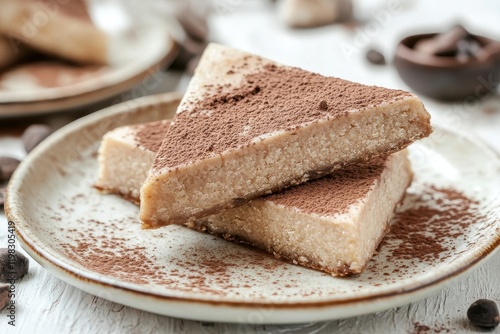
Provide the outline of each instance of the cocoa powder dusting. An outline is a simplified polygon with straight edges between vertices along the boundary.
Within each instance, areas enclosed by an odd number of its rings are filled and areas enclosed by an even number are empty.
[[[260,68],[244,77],[242,84],[226,93],[228,87],[224,86],[217,87],[216,82],[206,87],[219,93],[205,95],[201,100],[182,103],[169,131],[166,136],[153,168],[172,167],[218,154],[228,150],[252,145],[256,137],[280,131],[293,131],[323,119],[330,119],[344,117],[348,111],[358,110],[412,96],[407,92],[360,84],[332,77],[328,77],[291,67],[266,64],[261,63]],[[234,67],[227,70],[235,72],[239,69]]]
[[[443,334],[447,333],[451,333],[450,329],[443,325],[436,325],[432,327],[423,324],[419,322],[414,322],[413,325],[413,329],[411,333],[412,334],[434,334],[443,333]]]
[[[135,133],[135,139],[142,147],[155,153],[159,150],[166,133],[170,126],[171,120],[163,120],[165,121],[160,121],[141,124],[134,127]]]
[[[66,233],[71,234],[73,242],[61,243],[62,250],[68,258],[93,271],[101,274],[116,277],[124,281],[139,284],[145,284],[150,282],[149,279],[154,263],[154,259],[148,258],[145,254],[144,247],[130,245],[126,238],[118,237],[116,233],[123,229],[121,222],[103,222],[91,219],[88,221],[81,221],[82,225],[86,227],[82,230],[84,233],[76,229],[68,229]],[[95,231],[102,228],[106,235],[99,234]],[[127,224],[132,224],[127,219]]]
[[[129,282],[140,284],[144,284],[148,283],[148,273],[146,269],[153,264],[152,260],[147,258],[143,253],[144,248],[129,248],[125,247],[119,243],[111,242],[107,242],[100,245],[79,240],[76,245],[64,244],[62,246],[71,259],[81,263],[85,267],[93,271],[106,275],[114,276]]]
[[[377,159],[369,163],[350,166],[319,179],[305,183],[305,184],[287,189],[281,192],[267,196],[265,199],[287,207],[294,207],[306,213],[323,214],[341,214],[347,211],[351,205],[364,197],[371,189],[375,181],[379,179],[384,170],[386,159]]]
[[[409,209],[396,213],[391,230],[383,240],[380,247],[390,247],[390,259],[414,260],[431,263],[447,258],[442,255],[449,251],[447,240],[456,239],[464,235],[467,231],[468,226],[481,218],[476,209],[478,203],[453,189],[446,189],[430,186],[428,190],[424,192],[414,199],[413,205]]]
[[[162,242],[161,249],[168,251],[161,253],[159,248],[150,249],[153,243],[144,243],[144,236],[130,238],[138,232],[132,226],[138,223],[135,215],[103,221],[89,218],[78,218],[72,227],[62,223],[63,218],[74,214],[71,209],[61,204],[60,210],[54,212],[46,218],[60,222],[64,241],[54,239],[68,259],[96,273],[116,278],[124,282],[139,284],[156,285],[190,293],[197,291],[213,295],[226,296],[229,291],[235,294],[259,287],[263,280],[255,280],[254,275],[269,278],[268,284],[276,285],[278,294],[285,293],[290,286],[295,289],[300,286],[295,275],[284,262],[274,259],[272,255],[247,247],[238,247],[234,245],[195,241],[191,245],[183,244],[176,247]],[[384,282],[395,283],[398,278],[406,279],[413,274],[416,266],[423,264],[418,270],[429,267],[426,263],[434,264],[461,253],[453,248],[462,245],[466,249],[468,243],[475,242],[470,240],[465,243],[458,240],[469,233],[474,223],[485,220],[479,203],[456,190],[418,184],[418,180],[404,202],[410,207],[401,210],[396,214],[394,226],[384,240],[380,254],[375,256],[361,279],[366,279],[372,286],[379,286]],[[415,333],[425,333],[427,329],[448,333],[444,326],[432,327],[416,323]],[[69,198],[72,207],[86,203],[88,195],[76,194]],[[174,231],[154,230],[147,238],[168,240],[167,234]],[[90,212],[95,216],[104,214],[93,207]],[[99,208],[107,213],[115,207]],[[169,254],[168,264],[160,257]],[[68,196],[60,200],[68,201]],[[175,225],[176,230],[183,228]]]
[[[65,242],[60,244],[63,253],[71,260],[93,272],[117,278],[121,281],[138,284],[147,284],[175,287],[176,290],[191,292],[195,290],[204,292],[213,295],[225,295],[228,289],[235,289],[239,287],[250,288],[254,285],[251,280],[243,282],[238,287],[231,281],[235,271],[240,271],[244,258],[245,269],[250,269],[254,272],[270,275],[278,267],[286,264],[275,259],[269,254],[250,247],[241,247],[246,250],[219,255],[213,248],[197,245],[178,250],[172,258],[169,268],[158,264],[161,260],[155,255],[149,255],[146,247],[136,245],[128,238],[116,236],[128,225],[137,223],[132,216],[125,219],[103,222],[93,219],[80,221],[82,227],[66,229],[65,232],[73,242]],[[163,234],[154,236],[164,239]],[[294,283],[293,279],[289,282]]]

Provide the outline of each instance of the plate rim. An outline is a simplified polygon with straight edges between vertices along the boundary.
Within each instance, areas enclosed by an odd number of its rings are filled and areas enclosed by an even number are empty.
[[[422,298],[427,294],[438,289],[487,259],[493,256],[500,246],[500,236],[493,237],[484,247],[474,253],[470,261],[460,266],[453,267],[448,271],[424,283],[413,284],[376,294],[333,300],[322,300],[298,302],[288,302],[284,301],[274,302],[239,301],[208,299],[202,299],[194,297],[179,296],[143,291],[130,287],[110,283],[75,273],[74,267],[61,265],[52,259],[52,255],[38,250],[35,243],[29,238],[29,234],[16,226],[15,233],[24,249],[31,255],[35,253],[38,258],[32,257],[43,266],[49,264],[58,268],[76,279],[89,284],[100,285],[108,288],[124,290],[127,292],[150,297],[169,302],[176,301],[209,305],[221,305],[235,307],[244,307],[254,309],[260,307],[272,306],[279,310],[290,310],[300,308],[323,308],[327,307],[334,308],[340,306],[354,306],[360,303],[381,300],[397,296],[402,297],[409,297],[406,303]],[[167,93],[139,98],[134,100],[134,107],[130,109],[130,101],[111,106],[70,123],[57,131],[38,146],[21,164],[14,174],[8,186],[5,207],[5,213],[8,221],[23,221],[22,208],[10,205],[17,201],[15,188],[20,186],[23,176],[33,160],[61,138],[71,134],[85,126],[89,126],[103,119],[120,114],[131,113],[139,109],[151,107],[167,102],[173,97]],[[500,163],[500,154],[477,138],[468,134],[464,135],[440,125],[433,125],[434,127],[469,141],[493,157]]]
[[[257,325],[270,324],[274,325],[285,324],[297,324],[309,322],[334,320],[363,315],[385,310],[415,302],[441,290],[450,284],[458,276],[472,273],[470,269],[491,258],[495,254],[495,250],[487,254],[477,262],[473,263],[462,271],[454,273],[428,285],[421,286],[417,289],[412,289],[376,297],[357,300],[352,299],[344,303],[328,304],[320,302],[312,304],[295,303],[291,304],[267,303],[245,303],[241,302],[235,303],[223,301],[181,298],[174,296],[165,296],[122,287],[81,276],[46,259],[35,250],[28,247],[22,241],[21,246],[28,254],[53,275],[68,284],[83,291],[111,301],[144,311],[161,315],[174,317],[197,321],[223,322],[238,324],[253,324]],[[265,313],[266,307],[275,312],[271,319],[259,320],[255,321],[251,319],[233,318],[226,316],[224,312],[229,310],[234,311],[241,317],[249,312],[261,311]],[[176,305],[173,309],[169,308],[167,312],[159,310],[154,304],[141,307],[127,299],[130,295],[142,298],[149,298],[168,306]],[[215,314],[211,312],[209,316],[202,316],[195,312],[191,313],[184,313],[182,307],[178,309],[182,305],[190,307],[195,304],[202,307],[209,307],[205,311],[212,311],[216,306],[220,312]],[[97,291],[100,287],[114,291],[119,290],[127,295],[120,298],[107,298]],[[285,312],[292,312],[300,310],[303,315],[291,318]],[[338,310],[337,314],[333,310]]]
[[[58,112],[65,110],[81,109],[90,105],[96,104],[119,94],[133,87],[149,76],[152,68],[156,72],[161,71],[161,68],[165,67],[172,63],[180,51],[180,46],[170,34],[167,34],[167,39],[165,51],[162,55],[153,61],[146,67],[130,76],[126,77],[122,82],[117,82],[94,89],[72,94],[50,98],[45,98],[28,101],[18,101],[0,102],[0,119],[23,117]]]

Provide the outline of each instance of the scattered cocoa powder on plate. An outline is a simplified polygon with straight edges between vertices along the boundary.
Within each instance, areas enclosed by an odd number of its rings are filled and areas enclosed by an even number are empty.
[[[431,327],[427,325],[425,325],[419,322],[414,322],[413,325],[413,329],[411,333],[412,334],[434,334],[443,333],[443,334],[447,333],[451,333],[450,329],[447,328],[442,325],[438,325]]]
[[[139,284],[168,286],[179,291],[200,291],[212,295],[227,294],[227,291],[237,288],[248,288],[256,284],[249,275],[235,280],[235,274],[248,270],[271,278],[268,284],[283,283],[281,275],[288,271],[286,263],[275,259],[272,255],[255,250],[251,248],[246,251],[236,252],[218,253],[210,246],[199,244],[177,249],[168,266],[161,266],[160,253],[145,251],[143,246],[124,237],[119,237],[121,231],[138,222],[134,216],[110,221],[82,220],[78,228],[65,229],[66,239],[61,244],[62,252],[71,260],[92,271],[103,275],[115,277],[124,282]],[[482,220],[480,204],[456,190],[426,185],[410,191],[401,210],[397,212],[392,229],[383,241],[381,254],[375,256],[366,272],[366,279],[372,282],[372,276],[380,276],[379,280],[375,277],[371,284],[377,286],[384,282],[395,282],[399,278],[404,279],[425,269],[427,263],[433,265],[457,255],[471,243],[466,237],[470,232],[470,225]],[[292,277],[286,279],[287,287],[297,287],[297,281]],[[72,201],[79,201],[86,197],[74,196]],[[165,238],[162,232],[153,238]],[[271,279],[278,272],[281,278]]]
[[[382,242],[381,247],[395,240],[401,241],[391,250],[391,258],[409,260],[413,259],[423,262],[431,262],[443,259],[442,255],[448,250],[446,241],[463,236],[470,224],[481,218],[475,208],[478,203],[453,189],[446,189],[430,186],[427,190],[415,198],[411,207],[396,214],[391,231]]]
[[[226,289],[232,289],[236,288],[231,280],[233,270],[237,270],[242,256],[245,256],[247,266],[254,268],[256,272],[266,272],[271,273],[279,266],[284,266],[284,262],[276,260],[272,255],[249,247],[243,246],[252,250],[251,252],[224,254],[223,258],[213,254],[213,250],[206,246],[198,245],[184,250],[173,259],[172,266],[168,269],[158,264],[159,260],[155,254],[148,253],[145,247],[132,245],[128,239],[116,236],[112,231],[126,224],[138,224],[133,219],[128,218],[119,222],[105,222],[94,220],[85,221],[85,226],[78,229],[69,229],[64,232],[71,236],[71,242],[65,242],[61,244],[62,251],[69,259],[94,272],[119,279],[120,281],[143,285],[149,284],[167,286],[174,286],[181,291],[203,291],[212,295],[224,294]],[[222,290],[214,288],[214,284],[224,289]],[[254,283],[248,282],[246,288]],[[290,284],[295,284],[294,280],[290,280]],[[103,232],[108,236],[103,236]],[[218,239],[212,236],[210,238]]]

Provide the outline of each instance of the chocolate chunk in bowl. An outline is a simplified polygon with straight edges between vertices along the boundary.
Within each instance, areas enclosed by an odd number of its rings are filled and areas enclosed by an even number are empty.
[[[453,100],[464,99],[470,96],[478,98],[495,94],[500,77],[500,42],[481,36],[461,32],[454,28],[455,32],[443,34],[423,34],[409,36],[400,41],[396,49],[394,64],[400,77],[407,85],[418,93],[440,100]]]

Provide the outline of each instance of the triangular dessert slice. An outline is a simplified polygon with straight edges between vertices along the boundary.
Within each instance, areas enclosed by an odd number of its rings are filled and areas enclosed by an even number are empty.
[[[200,218],[246,202],[250,199],[316,178],[348,164],[365,161],[403,149],[412,142],[431,133],[430,118],[419,98],[408,92],[364,85],[336,78],[328,77],[275,63],[269,60],[221,45],[210,44],[205,51],[147,178],[141,190],[141,219],[146,226],[153,227]]]
[[[325,177],[267,196],[252,200],[245,204],[193,222],[184,222],[188,227],[220,236],[233,241],[248,243],[296,264],[324,271],[338,277],[362,272],[388,228],[394,210],[401,201],[412,179],[410,164],[405,150],[365,164],[348,166]],[[96,186],[109,192],[118,194],[135,203],[139,201],[138,195],[140,186],[146,178],[148,168],[152,163],[161,143],[161,134],[165,134],[169,126],[169,120],[117,128],[104,136],[99,151],[99,177]]]
[[[104,135],[100,145],[98,158],[99,162],[99,172],[97,180],[94,186],[103,192],[112,193],[117,194],[137,204],[140,202],[139,196],[141,187],[153,163],[155,156],[170,125],[170,120],[163,120],[135,125],[123,126],[108,132]]]
[[[336,276],[343,276],[362,273],[375,252],[377,247],[390,228],[390,222],[396,208],[402,201],[413,176],[406,150],[392,154],[386,158],[378,158],[370,162],[348,166],[329,175],[282,191],[278,193],[252,200],[245,204],[187,224],[187,226],[238,242],[248,243],[287,261],[307,267],[324,271]]]

